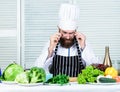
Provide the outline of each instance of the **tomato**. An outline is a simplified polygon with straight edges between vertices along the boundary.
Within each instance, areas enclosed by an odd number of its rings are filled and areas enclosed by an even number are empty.
[[[120,82],[120,76],[117,76],[113,78],[117,81],[115,82]]]

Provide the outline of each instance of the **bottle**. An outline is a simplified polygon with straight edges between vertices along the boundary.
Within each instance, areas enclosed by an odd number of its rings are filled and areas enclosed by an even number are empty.
[[[104,59],[103,64],[107,66],[112,67],[112,64],[109,52],[109,46],[106,46],[105,49],[105,55]]]

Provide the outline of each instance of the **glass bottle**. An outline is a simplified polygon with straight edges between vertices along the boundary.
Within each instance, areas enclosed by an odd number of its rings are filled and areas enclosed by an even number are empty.
[[[105,49],[105,55],[103,63],[104,65],[112,67],[112,64],[109,52],[109,46],[106,46]]]

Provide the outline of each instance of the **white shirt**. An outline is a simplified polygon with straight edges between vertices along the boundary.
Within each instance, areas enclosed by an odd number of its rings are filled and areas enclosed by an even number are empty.
[[[43,67],[46,71],[47,72],[48,72],[48,68],[51,63],[52,63],[52,58],[53,60],[54,52],[53,54],[50,58],[46,58],[48,57],[48,51],[49,43],[48,41],[44,48],[41,54],[37,59],[35,62],[35,66],[39,67]],[[86,45],[83,51],[82,52],[82,58],[86,63],[86,65],[89,65],[93,63],[99,63],[99,61],[95,56],[92,49],[91,50],[90,44],[89,46],[86,42]],[[59,45],[58,47],[57,54],[57,55],[68,56],[68,55],[73,56],[78,55],[77,49],[75,44],[74,46],[73,44],[73,46],[69,48],[69,51],[68,50],[68,48],[64,48]]]

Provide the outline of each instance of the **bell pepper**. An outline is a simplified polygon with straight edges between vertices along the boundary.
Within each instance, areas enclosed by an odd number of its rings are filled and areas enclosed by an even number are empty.
[[[113,67],[109,67],[105,69],[105,74],[104,72],[105,76],[109,75],[113,77],[111,78],[116,78],[114,77],[118,76],[118,71]]]

